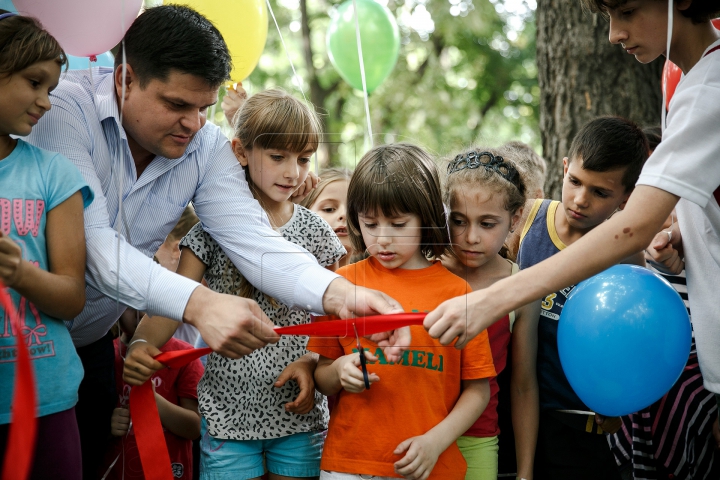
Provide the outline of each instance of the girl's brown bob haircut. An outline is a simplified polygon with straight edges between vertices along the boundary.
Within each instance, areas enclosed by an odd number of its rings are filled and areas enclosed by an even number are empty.
[[[693,23],[700,23],[709,21],[720,16],[720,5],[717,0],[692,0],[691,4],[687,9],[680,11],[683,16],[691,19]],[[601,13],[606,16],[608,9],[613,9],[621,7],[629,1],[627,0],[581,0],[583,6],[588,10],[594,13]],[[678,0],[663,0],[666,1],[680,1]]]
[[[449,234],[442,199],[442,192],[437,167],[430,155],[420,148],[410,144],[400,143],[375,147],[364,155],[354,172],[348,188],[348,228],[351,241],[356,252],[365,252],[367,248],[362,237],[358,216],[362,214],[379,215],[394,217],[406,214],[415,214],[420,218],[422,231],[420,249],[427,258],[436,258],[451,252]]]
[[[45,30],[35,18],[17,15],[0,19],[0,77],[7,77],[23,70],[38,62],[54,60],[61,66],[67,66],[68,62],[66,55],[57,40]],[[11,13],[0,9],[0,14]]]
[[[251,150],[257,146],[266,149],[277,149],[300,153],[309,149],[315,151],[319,144],[321,132],[321,123],[316,113],[307,105],[281,89],[269,89],[258,93],[250,97],[237,112],[234,119],[235,131],[234,137],[239,139],[245,150]]]

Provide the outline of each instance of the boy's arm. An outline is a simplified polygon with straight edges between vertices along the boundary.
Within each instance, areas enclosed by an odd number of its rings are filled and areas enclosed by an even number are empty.
[[[406,452],[403,458],[394,463],[395,471],[403,476],[418,479],[426,479],[432,471],[440,455],[454,442],[469,429],[482,413],[488,404],[490,397],[489,381],[485,378],[473,380],[464,380],[461,394],[455,406],[446,418],[433,428],[423,435],[407,439],[398,446],[393,453],[399,455]]]
[[[60,319],[70,320],[80,314],[85,305],[85,262],[86,254],[83,224],[83,195],[78,191],[47,213],[46,232],[48,263],[48,271],[44,270],[23,259],[21,247],[0,231],[0,280],[26,298],[45,314]]]
[[[636,187],[624,210],[598,226],[583,237],[557,254],[534,266],[502,280],[485,289],[446,301],[427,315],[424,324],[432,337],[440,339],[441,344],[448,345],[457,337],[461,337],[456,344],[456,348],[462,348],[473,338],[507,313],[543,296],[579,282],[608,268],[634,253],[645,249],[660,229],[680,198],[668,192],[651,186],[641,185]]]
[[[155,372],[164,367],[161,363],[156,361],[153,357],[161,353],[159,349],[173,336],[180,323],[168,318],[156,316],[151,318],[145,315],[136,330],[127,352],[123,372],[123,378],[129,385],[139,385],[145,382]],[[177,273],[200,283],[207,267],[190,249],[184,248],[181,253]]]
[[[515,436],[517,463],[517,476],[526,479],[532,479],[539,420],[539,391],[536,370],[537,344],[537,332],[540,310],[540,302],[534,302],[521,308],[515,322],[512,337],[512,353],[511,402],[512,420]]]
[[[200,436],[200,417],[198,411],[198,400],[194,399],[181,397],[179,400],[180,405],[175,405],[157,393],[155,393],[155,397],[162,426],[176,435],[189,440],[194,440]]]

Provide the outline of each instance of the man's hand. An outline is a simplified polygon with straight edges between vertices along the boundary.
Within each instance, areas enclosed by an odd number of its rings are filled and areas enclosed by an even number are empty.
[[[401,475],[405,478],[416,480],[424,480],[428,478],[432,471],[436,463],[439,456],[442,452],[438,450],[438,442],[434,441],[426,435],[409,438],[403,442],[395,449],[394,454],[399,455],[406,451],[404,456],[394,464],[395,472]]]
[[[5,286],[12,287],[21,279],[24,265],[21,248],[10,237],[3,234],[2,230],[0,230],[0,280]]]
[[[114,409],[111,419],[111,434],[118,437],[123,436],[128,432],[130,425],[130,414],[127,408],[120,407]]]
[[[276,343],[280,337],[273,329],[274,325],[267,317],[257,303],[249,299],[235,296],[216,293],[200,285],[194,291],[186,307],[183,320],[196,327],[207,344],[213,351],[226,357],[236,359],[249,354],[269,343]]]
[[[291,198],[292,202],[298,204],[308,196],[317,186],[321,178],[311,171],[310,170],[304,182],[300,184],[296,190],[293,193]]]
[[[360,365],[360,361],[359,352],[339,357],[333,364],[337,375],[340,381],[342,388],[351,393],[359,393],[365,391],[364,377]],[[379,375],[368,372],[368,378],[371,385],[380,380]],[[379,360],[367,351],[364,351],[365,356],[368,361],[374,362]]]
[[[672,274],[680,274],[685,267],[680,251],[682,248],[682,242],[681,233],[677,223],[673,223],[671,227],[658,233],[645,251],[646,253],[646,260],[659,270],[665,273]]]
[[[606,417],[602,415],[595,413],[595,422],[602,428],[604,432],[611,434],[615,434],[622,426],[622,419],[619,417]]]
[[[236,113],[241,107],[247,99],[247,93],[242,86],[241,82],[234,87],[231,86],[227,88],[227,92],[222,101],[221,107],[230,126],[235,127],[234,121],[234,117]]]
[[[141,385],[146,381],[157,371],[166,367],[162,364],[153,358],[161,353],[159,349],[147,342],[136,342],[129,347],[127,351],[123,371],[123,380],[130,385],[135,386]]]
[[[300,388],[300,393],[296,399],[292,402],[285,404],[285,410],[297,414],[306,414],[310,412],[314,406],[315,392],[314,374],[317,364],[317,356],[310,354],[302,357],[288,365],[279,376],[274,385],[277,388],[282,387],[289,380],[294,380]]]
[[[337,278],[330,283],[323,297],[323,307],[326,313],[333,314],[342,318],[383,314],[404,313],[403,308],[398,302],[384,293],[355,285],[343,278]],[[409,347],[411,339],[410,329],[407,327],[369,337],[384,349],[384,353],[389,361],[396,362],[400,360],[403,351]]]

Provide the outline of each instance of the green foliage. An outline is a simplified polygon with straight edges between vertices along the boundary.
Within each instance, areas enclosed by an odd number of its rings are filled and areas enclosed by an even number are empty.
[[[470,144],[496,145],[512,139],[521,140],[539,149],[538,119],[539,92],[535,56],[534,0],[386,0],[388,8],[395,14],[401,30],[402,44],[397,65],[387,80],[370,95],[369,102],[375,144],[396,141],[408,141],[419,144],[438,154],[448,154]],[[310,82],[314,82],[323,104],[315,105],[323,115],[329,139],[344,143],[338,148],[329,148],[329,158],[321,158],[322,163],[353,165],[362,153],[364,136],[367,130],[362,93],[354,90],[340,78],[327,57],[325,35],[329,20],[339,4],[326,0],[270,0],[290,56],[300,78],[305,95],[311,101]],[[302,96],[293,81],[292,71],[277,31],[271,18],[266,48],[258,66],[244,85],[249,94],[267,88],[278,86]],[[312,66],[305,61],[302,9],[301,1],[306,1],[310,43],[312,50]],[[214,122],[224,123],[219,105],[214,114]]]

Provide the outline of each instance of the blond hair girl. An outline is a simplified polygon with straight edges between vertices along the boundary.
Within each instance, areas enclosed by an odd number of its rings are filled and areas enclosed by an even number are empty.
[[[300,204],[314,212],[328,222],[348,253],[339,260],[339,267],[346,266],[353,254],[353,248],[348,234],[347,223],[347,198],[348,186],[352,175],[352,171],[342,168],[330,168],[320,172],[320,180],[317,186]]]

